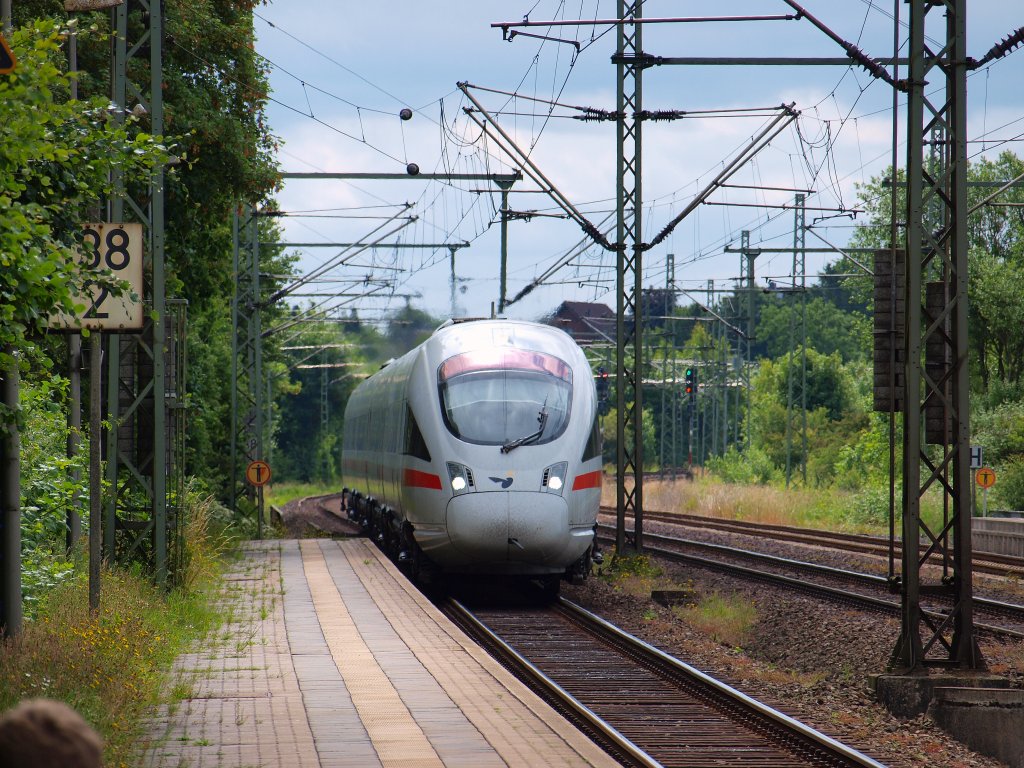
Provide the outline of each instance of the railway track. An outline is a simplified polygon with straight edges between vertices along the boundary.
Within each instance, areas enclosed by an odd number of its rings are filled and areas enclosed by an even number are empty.
[[[877,762],[764,705],[635,638],[563,599],[552,605],[520,607],[465,606],[451,598],[440,605],[446,614],[498,658],[501,662],[627,766],[729,766],[787,768],[815,766],[881,766]]]
[[[877,593],[889,593],[889,581],[884,577],[833,568],[817,564],[783,558],[733,547],[646,533],[644,551],[651,555],[724,573],[749,581],[770,584],[813,596],[827,601],[898,616],[901,609],[900,602],[879,597]],[[1008,619],[1014,626],[1009,627],[975,621],[975,629],[995,636],[1020,640],[1024,639],[1024,606],[974,597],[975,612]],[[598,533],[601,540],[610,543],[614,541],[614,528],[599,524]],[[940,621],[945,617],[940,604],[924,612],[933,619]],[[856,583],[871,590],[877,594],[867,594],[851,591],[849,583]],[[736,563],[736,559],[750,561],[776,570],[766,570]],[[807,574],[834,582],[829,584],[808,580]],[[703,553],[698,555],[685,550],[697,550]],[[842,586],[835,586],[836,581],[845,582]]]
[[[669,513],[644,510],[644,520],[715,531],[753,536],[774,540],[836,549],[887,558],[890,552],[888,538],[861,534],[855,534],[735,520],[729,520],[679,513]],[[981,551],[973,551],[973,567],[975,572],[1004,576],[1024,577],[1024,560],[1016,557]],[[600,514],[615,517],[616,511],[613,507],[601,506]],[[895,544],[894,556],[899,559],[902,549],[901,544],[898,540]],[[926,546],[922,545],[921,552],[926,551]]]

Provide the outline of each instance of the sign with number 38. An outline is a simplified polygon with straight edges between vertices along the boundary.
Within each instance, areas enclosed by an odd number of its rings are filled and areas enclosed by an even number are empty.
[[[87,329],[106,331],[137,330],[143,326],[143,310],[141,298],[143,290],[142,239],[142,225],[137,223],[89,223],[83,229],[84,246],[77,254],[76,261],[85,277],[85,294],[74,296],[74,303],[85,307],[76,315],[61,313],[51,317],[50,327],[67,330]],[[119,296],[110,286],[111,282],[127,282]],[[95,274],[97,279],[91,279],[90,273]]]

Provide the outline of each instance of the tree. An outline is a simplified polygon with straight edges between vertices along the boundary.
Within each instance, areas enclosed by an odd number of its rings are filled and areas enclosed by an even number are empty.
[[[191,344],[188,388],[192,407],[187,438],[189,466],[217,487],[226,479],[226,440],[233,430],[229,405],[232,385],[223,374],[231,369],[230,304],[235,283],[232,267],[232,216],[241,202],[272,211],[270,198],[278,182],[274,139],[264,119],[268,93],[266,62],[256,53],[251,0],[220,0],[210,3],[164,0],[163,86],[165,130],[181,140],[175,148],[176,172],[164,175],[167,296],[188,300],[188,339],[204,339],[207,344]],[[78,49],[79,91],[94,110],[78,109],[78,118],[98,120],[110,102],[111,45],[103,33],[110,30],[110,11],[74,14],[79,28],[96,29],[94,33],[80,35]],[[150,116],[143,114],[126,127],[120,152],[112,144],[99,162],[72,164],[56,157],[66,176],[90,188],[93,206],[106,194],[106,173],[111,159],[116,159],[130,183],[145,179],[145,158],[123,143],[157,143],[148,136]],[[60,0],[19,0],[12,5],[16,20],[23,22],[42,17],[69,18]],[[65,189],[53,184],[55,201],[69,233],[94,217]],[[61,104],[67,97],[66,83],[51,90],[35,73],[36,67],[23,56],[16,75],[32,82],[34,95]],[[261,272],[278,276],[291,274],[293,260],[282,255],[280,248],[261,248]],[[143,4],[133,2],[129,8],[129,38],[138,41],[145,22]],[[148,81],[148,58],[142,54],[130,60],[131,78],[139,83]],[[5,93],[0,114],[18,108],[23,122],[39,119],[22,104]],[[57,36],[47,62],[56,75],[67,66],[57,47],[63,40]],[[260,240],[278,241],[273,218],[260,217]],[[13,285],[38,286],[40,276],[26,273],[28,280],[4,270],[0,282],[10,277]],[[264,361],[269,370],[280,357],[273,337],[264,347]],[[272,325],[285,308],[271,305],[262,309],[264,328]],[[59,271],[47,273],[46,290],[60,292],[64,278]],[[264,297],[283,284],[284,277],[262,279]],[[32,160],[46,159],[41,150],[25,149]],[[46,120],[28,128],[46,131]],[[10,151],[5,129],[3,153]],[[21,158],[11,167],[28,168]],[[4,222],[3,233],[17,232]]]
[[[751,443],[770,457],[776,467],[785,468],[787,445],[795,452],[790,457],[791,467],[807,461],[809,478],[819,485],[826,485],[831,481],[841,448],[857,440],[858,433],[868,426],[867,415],[863,408],[864,394],[858,391],[857,381],[866,378],[861,370],[843,364],[838,354],[825,356],[812,349],[807,349],[807,368],[806,405],[808,415],[808,452],[805,458],[802,453],[802,439],[794,438],[787,443],[788,369],[790,362],[788,355],[775,360],[762,360],[752,383],[752,406]]]
[[[90,219],[90,212],[112,188],[108,177],[112,168],[143,176],[169,156],[160,138],[141,132],[130,135],[133,126],[110,119],[107,99],[69,100],[70,79],[62,70],[61,43],[66,32],[51,21],[41,21],[15,31],[10,41],[19,63],[13,74],[0,75],[0,122],[4,137],[0,145],[0,366],[7,367],[14,363],[6,349],[29,350],[46,330],[48,316],[58,309],[74,312],[73,294],[83,280],[73,265],[74,251],[81,239],[81,225]]]
[[[391,346],[391,355],[397,357],[410,350],[430,335],[442,322],[426,312],[408,305],[394,313],[389,321],[386,334]]]
[[[1000,393],[1017,391],[1015,384],[1020,378],[1024,340],[1024,292],[1019,290],[1021,273],[1024,268],[1024,214],[1019,206],[1024,200],[1024,190],[1018,186],[1008,189],[986,204],[981,204],[998,190],[992,183],[1010,181],[1024,173],[1024,161],[1009,152],[1003,152],[994,162],[983,158],[968,167],[968,210],[976,208],[968,218],[969,264],[970,347],[972,372],[981,392],[988,392],[996,382]],[[850,245],[872,248],[889,248],[892,195],[888,171],[858,188],[858,205],[867,210],[867,221],[855,230]],[[870,277],[847,278],[846,285],[856,296],[869,303],[873,291]],[[898,175],[896,200],[897,222],[902,234],[905,215],[904,175]],[[848,260],[839,260],[837,269],[857,267]],[[936,279],[936,275],[925,275],[925,279]],[[933,262],[933,269],[939,269],[938,262]]]
[[[866,359],[871,348],[871,329],[869,317],[859,312],[844,311],[822,297],[817,296],[806,300],[806,318],[807,346],[827,356],[837,352],[844,362]],[[800,312],[797,295],[789,295],[781,300],[768,301],[763,305],[757,331],[757,338],[763,343],[768,357],[775,358],[788,354],[791,343],[799,344],[803,340],[790,338],[790,325],[793,315]]]
[[[674,291],[661,288],[646,288],[641,291],[640,299],[645,326],[662,328],[668,322],[665,318],[674,315],[676,307],[676,295]]]

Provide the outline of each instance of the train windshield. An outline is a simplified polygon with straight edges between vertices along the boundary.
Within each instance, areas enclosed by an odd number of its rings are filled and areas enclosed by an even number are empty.
[[[441,365],[438,376],[442,410],[446,425],[454,436],[467,442],[485,445],[509,446],[547,443],[561,435],[566,426],[571,404],[572,374],[569,364],[549,354],[523,350],[498,348],[465,353],[450,358]]]

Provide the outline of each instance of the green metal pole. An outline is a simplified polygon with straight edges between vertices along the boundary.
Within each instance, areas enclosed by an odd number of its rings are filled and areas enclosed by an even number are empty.
[[[237,515],[238,481],[238,432],[239,428],[238,385],[239,365],[238,365],[240,329],[239,324],[239,307],[241,278],[240,273],[239,214],[237,205],[233,211],[232,225],[233,267],[232,273],[234,286],[231,305],[232,325],[231,397],[230,402],[231,411],[230,476],[230,507],[233,513]]]
[[[259,267],[259,239],[258,218],[255,214],[251,217],[252,245],[251,281],[254,304],[250,321],[250,340],[253,349],[254,363],[250,385],[253,397],[253,404],[255,415],[256,459],[264,460],[263,388],[262,343]],[[260,486],[257,503],[257,538],[262,540],[264,520],[263,492]]]
[[[158,584],[166,585],[168,573],[167,524],[167,496],[166,481],[169,468],[167,461],[166,387],[166,321],[165,234],[163,168],[156,167],[150,182],[151,208],[150,235],[153,276],[152,280],[153,302],[153,428],[154,432],[152,474],[155,565],[155,579]],[[150,106],[153,135],[163,136],[164,131],[162,42],[163,44],[163,23],[162,0],[149,0],[150,44]]]
[[[89,604],[92,611],[97,611],[100,603],[100,580],[102,556],[101,549],[102,510],[101,457],[102,404],[102,332],[93,330],[90,341],[90,487],[89,538]]]
[[[0,400],[13,416],[10,424],[0,424],[0,631],[3,637],[12,637],[21,633],[22,624],[21,553],[20,520],[20,438],[16,423],[13,418],[17,412],[20,374],[13,347],[4,350],[11,358],[9,365],[0,371]]]

